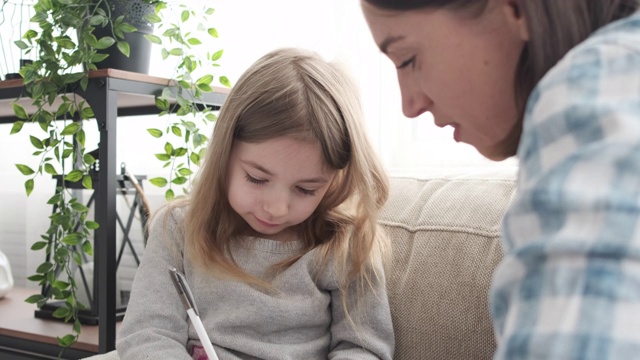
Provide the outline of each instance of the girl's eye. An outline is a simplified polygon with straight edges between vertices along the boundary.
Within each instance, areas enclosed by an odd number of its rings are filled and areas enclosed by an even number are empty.
[[[266,180],[257,179],[253,177],[248,174],[247,173],[245,177],[247,181],[254,184],[258,184],[258,185],[266,183]]]
[[[412,57],[408,59],[403,62],[398,66],[397,67],[398,70],[405,68],[410,65],[413,65],[415,62],[415,56]]]
[[[309,190],[304,188],[298,187],[298,189],[300,192],[302,194],[306,196],[314,196],[316,194],[316,190]]]

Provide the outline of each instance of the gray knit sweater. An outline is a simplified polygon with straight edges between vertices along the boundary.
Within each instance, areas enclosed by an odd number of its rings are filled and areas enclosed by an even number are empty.
[[[278,291],[266,293],[240,282],[213,277],[196,268],[189,258],[183,256],[184,240],[178,226],[183,216],[183,210],[174,210],[166,217],[160,212],[153,220],[148,243],[134,280],[131,296],[116,345],[121,360],[152,359],[191,359],[190,353],[193,346],[200,344],[195,328],[191,324],[169,276],[168,269],[174,267],[184,272],[192,291],[202,320],[220,360],[241,359],[393,359],[394,337],[384,278],[365,298],[359,299],[358,311],[351,305],[350,313],[357,323],[355,331],[342,310],[342,294],[338,291],[332,271],[324,271],[318,278],[314,272],[314,251],[306,254],[289,268],[277,275],[271,282]],[[250,246],[236,246],[231,250],[238,264],[249,273],[263,278],[269,266],[298,252],[300,248],[299,242],[282,242],[253,238],[246,241]],[[349,291],[347,304],[355,304],[354,296]]]

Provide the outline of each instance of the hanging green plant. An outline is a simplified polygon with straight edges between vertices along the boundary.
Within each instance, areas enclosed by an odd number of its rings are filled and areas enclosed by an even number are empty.
[[[181,4],[175,12],[162,12],[166,4],[159,4],[156,8],[156,13],[149,18],[155,24],[162,37],[154,35],[146,36],[151,42],[162,46],[161,53],[163,59],[177,64],[174,70],[175,88],[165,88],[164,92],[156,100],[157,107],[163,111],[159,115],[169,117],[165,129],[151,128],[147,131],[154,137],[166,140],[162,151],[154,155],[162,162],[164,167],[169,169],[169,177],[157,177],[150,179],[150,183],[159,187],[169,186],[165,193],[166,200],[171,201],[176,195],[173,186],[180,186],[183,194],[189,191],[187,187],[199,163],[209,138],[201,131],[209,128],[212,123],[216,121],[217,117],[213,109],[204,105],[199,101],[204,93],[213,91],[212,84],[214,80],[212,70],[219,66],[218,61],[223,55],[222,49],[211,52],[202,49],[212,48],[207,39],[218,38],[217,28],[206,25],[211,23],[208,18],[214,13],[214,9],[206,6],[198,11]],[[231,87],[227,76],[219,76],[218,81],[222,86]],[[174,105],[170,104],[169,99],[178,99]]]
[[[24,87],[24,96],[30,98],[35,109],[29,112],[16,101],[12,105],[17,119],[11,130],[11,134],[18,134],[27,122],[37,123],[42,132],[40,136],[30,135],[29,140],[34,149],[37,165],[16,164],[17,169],[28,178],[23,185],[28,196],[33,192],[36,176],[50,175],[59,179],[54,194],[46,203],[54,208],[48,229],[32,247],[33,251],[44,251],[46,259],[28,279],[39,284],[44,291],[25,300],[41,307],[51,300],[63,302],[51,315],[73,324],[71,333],[57,339],[63,350],[74,344],[82,331],[78,314],[88,306],[78,301],[78,284],[73,272],[76,267],[82,268],[85,256],[93,256],[91,233],[101,225],[88,217],[88,208],[75,197],[72,188],[93,189],[92,167],[97,160],[85,149],[85,121],[95,117],[89,104],[73,91],[79,87],[86,91],[89,81],[89,72],[98,68],[100,63],[109,56],[103,52],[113,47],[126,56],[132,51],[125,37],[137,30],[121,15],[114,17],[112,11],[114,3],[124,0],[39,0],[34,3],[35,14],[31,19],[37,26],[27,31],[15,45],[26,54],[35,54],[35,60],[20,69]],[[173,186],[182,186],[184,190],[199,161],[208,139],[200,130],[217,119],[213,109],[202,105],[199,100],[204,92],[211,92],[215,76],[212,72],[224,51],[220,50],[199,57],[197,49],[210,45],[201,35],[214,39],[218,36],[215,28],[205,27],[214,11],[209,7],[198,12],[180,4],[169,7],[165,1],[145,0],[132,0],[154,6],[145,19],[160,31],[159,35],[146,34],[147,41],[164,46],[161,51],[164,60],[177,59],[173,82],[175,86],[169,86],[155,99],[161,115],[169,118],[165,129],[148,129],[152,136],[167,139],[162,152],[155,155],[170,172],[168,178],[159,177],[149,180],[155,185],[169,187],[164,196],[169,200],[175,196]],[[228,79],[221,75],[217,81],[224,86],[230,86]],[[96,29],[108,29],[106,35],[96,37]],[[168,19],[177,14],[176,21]]]

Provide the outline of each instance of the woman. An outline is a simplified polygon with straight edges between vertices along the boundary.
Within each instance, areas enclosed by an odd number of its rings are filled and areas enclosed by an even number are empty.
[[[637,0],[362,0],[362,8],[375,42],[397,67],[404,114],[412,118],[430,110],[438,126],[454,126],[454,140],[471,144],[488,159],[501,160],[517,155],[519,163],[518,194],[503,221],[504,258],[494,276],[490,298],[498,345],[496,359],[632,359],[640,355],[640,235],[637,230],[640,213],[640,19]]]

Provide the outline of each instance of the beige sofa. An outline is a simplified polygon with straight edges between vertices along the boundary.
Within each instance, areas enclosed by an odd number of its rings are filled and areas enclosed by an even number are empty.
[[[500,244],[500,223],[505,210],[514,196],[515,172],[512,168],[460,174],[448,173],[420,177],[393,177],[391,184],[391,196],[382,213],[381,222],[391,235],[393,247],[393,260],[387,271],[388,287],[396,337],[395,359],[427,360],[490,359],[496,346],[488,306],[488,293],[492,272],[502,256]],[[92,360],[118,360],[116,352],[91,357]]]

